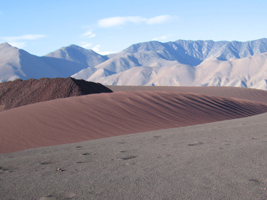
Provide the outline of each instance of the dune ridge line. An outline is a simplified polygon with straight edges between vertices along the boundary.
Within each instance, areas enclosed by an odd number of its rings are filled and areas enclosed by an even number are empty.
[[[119,92],[96,94],[60,99],[38,103],[1,112],[0,117],[1,136],[0,149],[1,153],[13,152],[31,148],[78,142],[82,141],[133,133],[156,130],[194,125],[237,118],[245,117],[267,112],[267,104],[245,100],[203,95],[199,94],[187,93],[148,91],[139,91],[135,92]]]

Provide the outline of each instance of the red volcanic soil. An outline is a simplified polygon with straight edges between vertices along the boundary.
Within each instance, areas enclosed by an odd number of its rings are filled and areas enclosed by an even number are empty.
[[[111,90],[102,85],[98,83],[89,82],[82,80],[78,80],[68,77],[70,78],[52,78],[54,79],[47,78],[43,78],[38,80],[34,79],[22,80],[18,80],[0,83],[0,111],[39,102],[68,97],[85,95],[95,93],[108,92],[112,92]]]
[[[189,87],[183,86],[106,86],[109,88],[114,92],[121,91],[154,91],[175,92],[186,92],[200,94],[216,96],[224,97],[229,98],[236,98],[249,100],[263,103],[267,103],[267,91],[263,90],[253,89],[249,88],[231,87],[227,87],[219,86],[221,87],[211,86],[204,87],[202,86]]]
[[[0,153],[12,152],[32,148],[84,141],[89,140],[126,134],[193,125],[250,116],[262,113],[267,111],[267,104],[241,99],[228,98],[189,93],[149,91],[142,91],[138,92],[120,92],[96,94],[59,99],[33,104],[1,112],[0,117]],[[252,95],[252,91],[247,94]]]

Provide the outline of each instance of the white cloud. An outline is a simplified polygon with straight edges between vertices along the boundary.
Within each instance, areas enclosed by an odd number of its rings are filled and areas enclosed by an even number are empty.
[[[104,55],[106,55],[111,54],[116,52],[108,51],[101,51],[100,48],[102,46],[99,45],[97,45],[95,46],[91,49],[99,54]]]
[[[26,46],[26,42],[8,42],[9,44],[15,47],[20,48],[24,48]]]
[[[26,40],[35,40],[46,37],[46,35],[40,35],[28,34],[26,35],[19,36],[7,37],[2,37],[3,40],[10,41]]]
[[[84,44],[83,42],[81,46],[84,48],[88,48],[92,46],[92,45],[93,44],[89,43],[84,42]]]
[[[91,49],[95,51],[97,52],[100,51],[100,47],[102,47],[100,45],[96,45],[96,46]]]
[[[165,40],[169,37],[165,36],[161,36],[159,37],[153,38],[152,40],[160,41]]]
[[[137,17],[114,17],[102,19],[98,21],[99,26],[102,27],[109,27],[122,25],[129,22],[136,23],[140,23],[145,21],[145,18],[140,17],[136,16]]]
[[[91,38],[96,36],[96,34],[94,34],[92,29],[89,30],[83,34],[82,35],[83,37],[87,37]]]
[[[23,48],[27,46],[27,42],[33,40],[35,40],[40,39],[48,36],[44,35],[40,35],[29,34],[25,35],[19,36],[1,37],[0,39],[6,41],[4,42],[8,42],[11,45],[19,48]]]
[[[160,41],[164,42],[162,41],[168,41],[166,40],[170,41],[178,37],[177,36],[176,34],[167,34],[165,35],[153,38],[152,40]]]
[[[81,35],[83,37],[86,39],[88,38],[92,38],[96,36],[96,34],[94,34],[92,29],[89,30]],[[87,41],[83,41],[82,43],[81,41],[81,46],[84,48],[90,48],[92,45],[92,43],[90,43]]]
[[[162,16],[158,16],[151,18],[147,19],[147,24],[159,24],[164,23],[172,19],[172,18],[174,18],[169,15],[160,15]]]
[[[151,25],[154,24],[159,24],[164,23],[172,19],[173,17],[169,15],[160,15],[162,16],[158,16],[150,18],[146,18],[138,16],[117,17],[113,17],[102,19],[98,21],[98,25],[101,27],[108,27],[119,26],[127,23],[131,23],[138,24],[143,23]]]

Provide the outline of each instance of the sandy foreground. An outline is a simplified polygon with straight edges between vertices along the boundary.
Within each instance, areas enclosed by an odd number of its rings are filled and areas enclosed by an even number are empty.
[[[233,88],[211,89],[203,89],[201,93],[167,91],[118,91],[112,94],[101,94],[63,99],[35,104],[0,112],[1,133],[0,148],[2,152],[0,156],[0,200],[21,199],[26,200],[31,199],[46,200],[71,199],[75,200],[86,199],[236,199],[267,199],[267,112],[267,98],[266,91],[256,90],[246,90]],[[154,128],[162,130],[149,131]],[[43,146],[51,147],[35,148]],[[72,142],[85,141],[78,143]],[[18,151],[13,153],[7,152]]]
[[[40,148],[0,155],[0,199],[38,199],[42,200],[63,199],[165,199],[257,199],[262,200],[267,198],[267,191],[263,189],[267,187],[267,123],[267,113],[251,117],[180,128],[134,134],[107,138],[72,144]],[[62,171],[57,171],[59,167]]]

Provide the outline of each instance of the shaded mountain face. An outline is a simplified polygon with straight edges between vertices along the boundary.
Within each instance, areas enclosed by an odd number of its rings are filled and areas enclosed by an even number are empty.
[[[53,99],[64,98],[74,96],[78,96],[97,93],[108,92],[112,92],[110,89],[98,83],[89,82],[82,80],[78,80],[71,78],[52,78],[54,79],[47,78],[43,78],[38,80],[34,79],[23,80],[17,79],[19,80],[5,82],[0,84],[0,104],[1,110],[5,110],[34,103],[51,100]]]
[[[18,79],[20,78],[22,79],[26,79],[29,77],[35,78],[39,78],[47,76],[59,76],[60,74],[55,70],[41,60],[36,56],[30,54],[23,50],[13,47],[7,43],[2,43],[4,44],[0,44],[0,82],[1,82]]]
[[[105,57],[98,54],[91,50],[87,50],[77,46],[73,45],[62,49],[50,54],[47,56],[39,57],[31,54],[21,49],[16,48],[12,46],[7,43],[2,43],[4,44],[0,44],[0,82],[11,81],[17,79],[23,79],[23,80],[31,78],[39,79],[44,77],[48,78],[52,78],[61,77],[66,78],[83,69],[89,67],[88,63],[93,66],[105,60]],[[57,56],[61,51],[65,53],[65,57],[63,56]],[[81,59],[86,56],[86,59]]]
[[[167,60],[175,60],[180,63],[189,65],[194,66],[198,65],[202,62],[207,59],[212,59],[216,58],[220,60],[238,59],[250,56],[261,53],[267,52],[267,39],[262,39],[258,40],[245,42],[232,41],[232,42],[227,41],[223,41],[215,42],[211,40],[205,41],[201,41],[179,40],[172,42],[163,43],[155,41],[142,43],[133,45],[128,48],[122,52],[122,54],[127,53],[133,54],[136,53],[153,51],[158,53],[158,55]]]
[[[92,50],[85,49],[79,46],[75,45],[69,45],[71,46],[64,47],[55,51],[50,53],[43,57],[44,59],[55,58],[71,61],[77,63],[78,63],[84,66],[84,68],[90,67],[94,67],[103,62],[109,59],[108,58],[107,56],[103,56],[99,54],[98,54]]]

